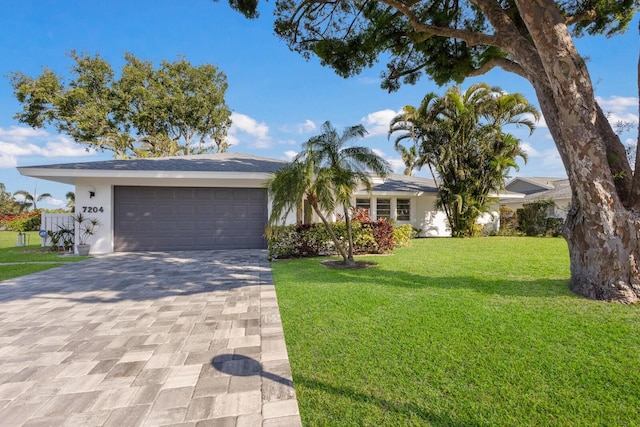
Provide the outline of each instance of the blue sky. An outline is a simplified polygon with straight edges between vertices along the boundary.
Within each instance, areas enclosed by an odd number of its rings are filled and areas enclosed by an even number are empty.
[[[225,98],[232,111],[231,151],[284,159],[291,157],[308,138],[317,134],[322,123],[328,119],[337,129],[361,123],[368,129],[370,135],[361,142],[375,149],[401,171],[402,164],[386,134],[389,120],[406,105],[417,105],[427,92],[443,93],[444,89],[424,78],[413,86],[406,86],[391,95],[379,87],[379,76],[385,65],[381,63],[353,78],[343,79],[314,59],[306,61],[299,55],[290,51],[272,32],[271,3],[261,4],[261,18],[249,21],[230,9],[225,1],[197,0],[178,2],[169,0],[141,1],[120,0],[100,1],[82,0],[10,0],[0,2],[0,129],[0,181],[12,192],[20,189],[52,193],[54,197],[38,206],[52,208],[64,206],[64,194],[74,187],[21,176],[15,167],[70,162],[112,159],[110,152],[88,152],[80,145],[50,129],[35,130],[20,124],[11,117],[20,109],[6,75],[16,70],[35,77],[47,66],[63,76],[73,62],[65,55],[71,50],[93,54],[98,53],[119,71],[125,51],[156,64],[163,60],[175,61],[182,55],[193,64],[212,63],[227,75],[229,86]],[[585,57],[603,109],[611,114],[611,120],[638,121],[637,76],[638,43],[637,17],[626,34],[612,38],[588,37],[577,40],[578,50]],[[522,130],[510,129],[522,142],[529,155],[529,162],[512,176],[564,176],[564,170],[546,126],[541,122],[532,136]],[[530,83],[517,76],[496,70],[482,77],[465,81],[461,88],[480,81],[499,86],[507,92],[519,92],[538,105]],[[623,140],[635,144],[636,132],[621,135]]]

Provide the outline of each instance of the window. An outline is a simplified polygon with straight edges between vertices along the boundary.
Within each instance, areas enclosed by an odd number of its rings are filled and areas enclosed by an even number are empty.
[[[370,214],[370,199],[365,199],[357,198],[356,201],[356,209],[366,209],[368,214]]]
[[[377,199],[377,206],[376,204],[377,212],[377,219],[385,218],[386,219],[390,219],[391,211],[391,200],[389,199]]]
[[[400,221],[410,221],[410,199],[397,199],[396,219]]]

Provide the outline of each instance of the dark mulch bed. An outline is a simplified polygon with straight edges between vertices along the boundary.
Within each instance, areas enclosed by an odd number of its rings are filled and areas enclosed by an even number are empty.
[[[348,266],[344,264],[342,260],[327,260],[320,263],[328,268],[336,269],[349,270],[354,270],[374,267],[378,265],[377,263],[369,261],[355,261],[355,266]]]

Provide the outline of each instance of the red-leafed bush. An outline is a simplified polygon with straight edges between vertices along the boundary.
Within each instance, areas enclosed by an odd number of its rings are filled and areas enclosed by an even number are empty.
[[[320,255],[335,254],[334,244],[323,224],[310,224],[308,225],[293,225],[279,227],[272,232],[268,240],[269,254],[270,258],[284,258],[311,257]],[[359,254],[373,253],[378,254],[392,251],[394,247],[394,229],[392,224],[384,220],[363,222],[353,220],[352,225],[354,248],[354,253]],[[346,226],[345,222],[337,222],[332,224],[333,231],[342,243],[346,244],[347,239]]]
[[[19,214],[9,214],[0,218],[0,224],[12,231],[22,232],[27,231],[35,231],[39,230],[41,222],[41,213],[38,211],[32,211]]]

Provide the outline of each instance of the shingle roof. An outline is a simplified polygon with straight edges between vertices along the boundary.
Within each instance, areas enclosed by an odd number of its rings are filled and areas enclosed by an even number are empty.
[[[170,171],[193,172],[249,172],[268,173],[275,172],[289,163],[286,161],[236,153],[218,153],[206,155],[187,156],[122,160],[115,160],[33,166],[28,167],[33,168],[68,170],[98,170],[121,171]]]
[[[533,201],[550,199],[555,200],[567,199],[571,199],[572,196],[570,184],[568,179],[554,179],[550,184],[554,187],[548,190],[527,194],[522,201],[526,203]]]
[[[390,174],[383,183],[373,186],[372,191],[389,192],[437,192],[437,189],[433,180],[425,178],[410,176],[399,174]]]

